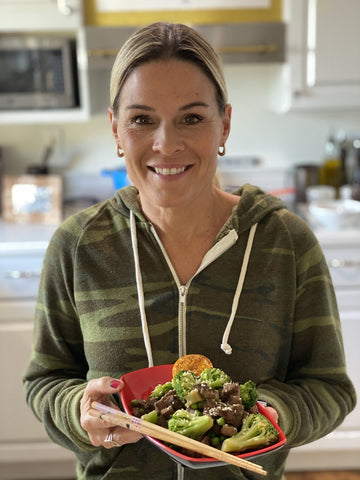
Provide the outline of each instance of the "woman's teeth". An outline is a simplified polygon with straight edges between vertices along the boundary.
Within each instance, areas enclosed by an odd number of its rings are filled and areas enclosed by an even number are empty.
[[[154,169],[157,174],[166,175],[176,175],[184,172],[186,168],[187,167],[175,168],[162,168],[154,167]]]

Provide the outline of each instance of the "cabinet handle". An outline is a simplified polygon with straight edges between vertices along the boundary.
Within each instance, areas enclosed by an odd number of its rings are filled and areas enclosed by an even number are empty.
[[[60,13],[64,15],[64,16],[68,16],[72,14],[72,8],[67,4],[67,0],[57,0],[57,7]]]
[[[333,259],[332,259],[328,261],[328,263],[329,267],[334,268],[344,268],[349,267],[353,268],[360,267],[360,261],[356,260]]]
[[[216,47],[216,51],[221,54],[227,53],[231,53],[235,54],[237,53],[260,54],[273,53],[278,51],[279,49],[278,45],[272,44],[256,44],[252,45],[246,45],[222,46]]]
[[[5,272],[5,278],[17,279],[32,278],[36,277],[36,278],[40,277],[41,272],[40,270],[32,271],[11,270],[10,270]]]

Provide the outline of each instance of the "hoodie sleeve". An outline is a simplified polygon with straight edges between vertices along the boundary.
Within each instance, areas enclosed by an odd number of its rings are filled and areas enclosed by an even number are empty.
[[[83,349],[83,341],[73,295],[73,260],[76,250],[77,237],[81,230],[75,219],[64,223],[53,236],[45,256],[36,309],[32,357],[24,376],[24,384],[27,402],[39,420],[43,423],[49,437],[55,442],[73,451],[94,449],[80,424],[79,405],[86,383],[87,364]]]
[[[259,395],[272,405],[278,411],[280,424],[287,438],[287,447],[299,446],[321,438],[339,426],[347,415],[355,407],[356,397],[353,385],[347,374],[340,321],[335,294],[327,265],[321,248],[314,235],[304,223],[296,221],[289,215],[288,231],[291,236],[296,259],[297,281],[297,288],[293,327],[293,340],[286,381],[282,382],[273,379],[259,387]]]

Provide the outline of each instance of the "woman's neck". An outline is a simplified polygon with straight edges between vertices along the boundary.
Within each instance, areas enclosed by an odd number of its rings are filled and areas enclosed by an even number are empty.
[[[186,284],[198,269],[204,256],[214,243],[217,235],[231,214],[233,208],[239,202],[239,197],[227,194],[215,189],[213,195],[203,204],[197,203],[188,207],[147,209],[146,204],[142,206],[144,214],[153,225],[182,284]]]
[[[160,207],[148,204],[142,201],[141,195],[139,199],[144,214],[156,229],[160,238],[165,237],[176,239],[180,237],[183,242],[187,243],[198,237],[211,237],[215,238],[218,232],[230,215],[233,207],[238,201],[238,197],[226,194],[217,189],[213,189],[206,198],[201,199],[188,205],[181,205],[173,207]]]

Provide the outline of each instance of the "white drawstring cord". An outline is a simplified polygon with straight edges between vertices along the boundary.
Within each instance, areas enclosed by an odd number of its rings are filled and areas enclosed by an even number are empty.
[[[232,306],[231,314],[224,332],[222,341],[221,348],[226,354],[230,355],[232,352],[232,348],[229,344],[228,341],[230,333],[237,309],[241,293],[243,286],[249,260],[254,237],[257,225],[257,223],[251,226],[249,234],[246,248],[237,286],[234,296]]]
[[[144,304],[144,294],[143,289],[142,278],[140,269],[137,239],[135,216],[132,210],[130,212],[130,225],[132,246],[134,258],[135,268],[136,281],[140,314],[141,319],[143,336],[148,359],[148,366],[151,367],[153,366],[153,361],[151,345],[146,316]]]

